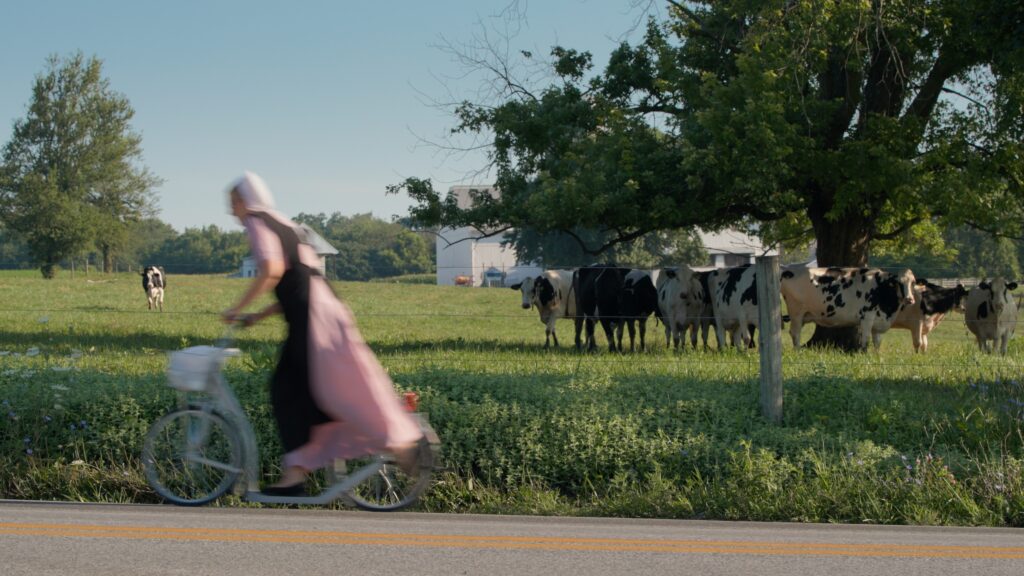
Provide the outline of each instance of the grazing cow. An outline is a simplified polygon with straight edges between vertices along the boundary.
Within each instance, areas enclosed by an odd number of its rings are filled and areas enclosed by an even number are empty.
[[[581,330],[586,324],[586,346],[588,351],[595,350],[594,326],[595,322],[600,322],[608,340],[609,351],[621,350],[623,315],[621,308],[622,292],[626,276],[631,269],[608,266],[580,267],[573,275],[573,288],[577,296],[575,339],[577,349],[581,348]],[[619,336],[616,344],[616,331]]]
[[[968,292],[961,283],[954,288],[945,288],[921,278],[917,278],[915,286],[915,299],[917,303],[911,306],[906,306],[901,309],[892,323],[892,328],[901,328],[910,330],[912,334],[912,340],[915,352],[926,353],[928,346],[928,334],[934,330],[947,313],[954,309],[963,310],[964,299]]]
[[[994,348],[998,343],[1000,354],[1005,355],[1008,343],[1014,332],[1017,319],[1017,306],[1010,292],[1018,287],[1017,282],[1008,282],[1002,278],[996,278],[990,281],[984,281],[970,291],[967,297],[965,321],[968,329],[975,335],[980,349],[986,353],[990,352],[988,341],[992,341]]]
[[[141,271],[142,281],[142,285],[147,295],[148,309],[152,310],[156,305],[162,313],[164,295],[164,291],[166,287],[166,279],[162,267],[148,266]]]
[[[860,326],[861,350],[866,350],[870,339],[877,349],[880,344],[880,335],[889,329],[902,308],[914,304],[915,275],[907,268],[898,274],[867,268],[810,268],[796,266],[785,268],[781,275],[781,292],[791,319],[790,331],[794,347],[800,347],[800,333],[804,322],[808,320],[827,327]]]
[[[685,265],[672,268],[666,268],[661,270],[658,292],[658,305],[665,330],[666,346],[671,345],[678,349],[688,326],[690,326],[693,316],[694,307],[692,302],[701,297],[700,290],[700,285],[693,271]]]
[[[514,290],[519,290],[522,294],[522,308],[528,309],[535,305],[539,311],[540,320],[546,327],[545,331],[546,337],[545,348],[549,348],[552,340],[555,346],[559,346],[556,333],[556,320],[560,318],[573,318],[576,314],[576,299],[572,290],[572,282],[573,272],[568,270],[548,270],[535,277],[527,277],[521,282],[510,287]]]
[[[725,333],[731,334],[733,344],[740,350],[754,346],[753,337],[759,321],[755,267],[747,265],[738,267],[718,269],[711,272],[707,283],[713,294],[712,306],[719,349],[725,349]]]
[[[650,271],[642,270],[631,270],[624,279],[621,301],[621,311],[628,329],[630,344],[630,352],[634,351],[635,323],[639,321],[640,351],[645,350],[646,319],[653,313],[660,316],[657,291]]]

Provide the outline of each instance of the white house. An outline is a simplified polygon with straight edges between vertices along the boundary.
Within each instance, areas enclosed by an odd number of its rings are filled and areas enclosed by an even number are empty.
[[[517,262],[513,248],[502,246],[504,235],[476,239],[480,232],[470,228],[445,228],[438,233],[436,244],[438,285],[492,286],[514,284],[525,276],[538,274],[543,269],[531,263]],[[756,257],[762,255],[778,255],[776,250],[766,250],[759,239],[736,230],[728,230],[715,233],[699,231],[699,236],[711,260],[703,268],[721,268],[754,263]],[[460,208],[469,208],[473,201],[473,195],[485,193],[497,198],[498,192],[493,186],[452,186],[448,192],[454,195]]]
[[[326,256],[339,254],[337,250],[311,228],[304,224],[298,226],[304,230],[306,242],[312,246],[320,258],[318,269],[321,274],[325,274],[326,262]],[[251,278],[256,276],[258,271],[256,259],[252,256],[248,256],[243,259],[239,274],[243,278]]]
[[[481,235],[477,230],[470,228],[444,228],[439,231],[436,242],[437,270],[437,285],[491,286],[510,285],[529,275],[535,275],[542,271],[541,267],[528,263],[518,262],[513,248],[502,246],[505,234],[482,238],[475,238]],[[496,197],[498,193],[492,186],[452,186],[449,192],[455,196],[460,208],[471,207],[473,193],[486,193]]]
[[[778,255],[778,251],[774,249],[766,250],[760,239],[736,230],[730,230],[714,233],[699,231],[699,236],[710,258],[709,267],[716,268],[722,268],[754,263],[757,256],[764,256]]]

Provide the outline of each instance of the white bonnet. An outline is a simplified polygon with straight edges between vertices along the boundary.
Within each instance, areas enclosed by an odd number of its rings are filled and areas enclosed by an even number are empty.
[[[237,189],[242,200],[247,210],[252,211],[266,211],[274,208],[274,200],[269,188],[261,177],[254,173],[245,170],[244,175],[233,183],[229,189]]]

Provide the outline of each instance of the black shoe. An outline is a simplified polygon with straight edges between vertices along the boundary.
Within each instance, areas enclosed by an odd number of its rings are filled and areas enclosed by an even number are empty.
[[[300,482],[295,484],[284,486],[270,486],[266,487],[261,490],[262,494],[271,496],[296,497],[307,496],[305,488],[305,482]]]

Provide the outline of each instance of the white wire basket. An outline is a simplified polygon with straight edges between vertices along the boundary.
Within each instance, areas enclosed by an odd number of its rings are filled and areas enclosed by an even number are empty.
[[[203,345],[186,348],[170,353],[167,374],[169,386],[182,391],[191,392],[200,392],[206,390],[209,385],[214,371],[219,368],[218,364],[225,353],[224,349],[213,346]]]

